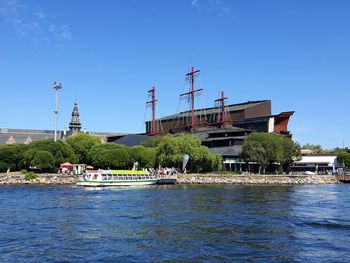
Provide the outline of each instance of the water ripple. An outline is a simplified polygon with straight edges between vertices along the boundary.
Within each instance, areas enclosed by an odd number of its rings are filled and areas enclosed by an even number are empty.
[[[0,187],[0,262],[171,262],[230,262],[234,261],[247,262],[346,262],[350,252],[349,246],[350,238],[347,234],[350,229],[350,193],[348,185],[296,186],[179,186],[132,188],[114,188],[90,189],[75,187],[64,187],[8,186]]]

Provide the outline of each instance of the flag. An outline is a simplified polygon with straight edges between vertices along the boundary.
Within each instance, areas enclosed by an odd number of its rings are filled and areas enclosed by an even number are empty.
[[[183,158],[183,161],[182,170],[185,170],[185,168],[187,164],[190,157],[188,156],[190,155],[185,154]]]

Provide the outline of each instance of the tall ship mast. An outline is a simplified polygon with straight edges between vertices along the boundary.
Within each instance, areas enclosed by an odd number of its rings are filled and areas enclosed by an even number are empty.
[[[204,89],[198,87],[198,79],[200,74],[200,70],[196,69],[192,66],[189,72],[185,76],[185,86],[188,91],[180,94],[180,100],[185,99],[188,106],[186,110],[180,111],[177,109],[175,114],[173,115],[156,119],[156,108],[158,101],[156,98],[156,88],[154,87],[148,90],[149,100],[145,103],[150,106],[152,110],[152,119],[146,123],[146,133],[151,136],[157,135],[169,132],[169,133],[188,132],[195,132],[200,130],[204,127],[208,127],[212,126],[223,127],[231,122],[230,114],[227,110],[225,103],[227,98],[221,90],[221,95],[218,99],[214,100],[215,104],[214,107],[206,108],[203,105],[196,109],[196,100],[203,90]]]

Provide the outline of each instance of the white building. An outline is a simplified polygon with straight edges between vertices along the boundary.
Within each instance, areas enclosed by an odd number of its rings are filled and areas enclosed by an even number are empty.
[[[306,172],[308,171],[318,173],[331,173],[336,171],[337,169],[342,167],[342,164],[337,161],[337,155],[333,154],[314,154],[310,155],[306,155],[302,156],[302,159],[298,161],[295,161],[292,166],[292,171],[297,172]]]

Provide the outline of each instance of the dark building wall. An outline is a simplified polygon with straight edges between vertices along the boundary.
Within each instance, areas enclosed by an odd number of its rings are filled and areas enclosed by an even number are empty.
[[[271,116],[271,100],[266,100],[264,101],[256,101],[237,104],[227,106],[227,110],[226,115],[231,124],[235,123],[233,122],[244,120],[248,118],[255,118],[263,116]],[[185,127],[191,125],[191,119],[190,112],[186,112],[181,114],[162,118],[156,121],[159,128],[157,130],[164,133],[171,132],[179,132],[189,130],[189,127]],[[200,127],[218,125],[220,117],[219,113],[220,109],[218,108],[207,108],[203,110],[195,110],[197,114],[202,111],[203,115],[199,116],[199,115],[195,117],[196,126]],[[151,129],[151,121],[148,121],[145,123],[146,133],[150,135]],[[204,111],[207,111],[205,117],[204,115]],[[182,116],[186,114],[186,117]],[[162,132],[160,128],[160,127],[162,127]],[[207,122],[206,124],[203,122]],[[202,123],[199,125],[197,124]]]
[[[244,113],[245,113],[244,118],[241,119],[258,118],[256,117],[270,116],[271,114],[271,103],[270,99],[259,104],[253,106],[246,109]]]
[[[180,131],[184,131],[186,126],[191,124],[191,117],[187,117],[187,118],[164,120],[161,121],[161,125],[160,125],[158,120],[157,122],[157,127],[162,127],[163,132],[166,133],[170,131],[174,131],[176,132]],[[217,122],[218,117],[215,118],[215,114],[209,114],[205,117],[206,116],[200,116],[202,117],[196,116],[195,120],[196,124],[201,123],[203,124],[197,126],[209,126],[215,124],[215,122]],[[242,110],[236,111],[230,112],[229,115],[228,120],[229,118],[231,124],[239,120],[244,120],[245,118],[246,113],[246,109]],[[151,130],[151,122],[147,121],[145,125],[146,125],[146,133],[149,134]],[[205,121],[209,122],[206,124],[202,123]],[[160,128],[157,130],[160,131]]]
[[[261,117],[263,118],[250,119],[239,121],[234,122],[233,125],[233,126],[246,129],[248,130],[252,130],[260,132],[268,132],[268,129],[269,117]]]
[[[243,120],[245,117],[245,113],[246,109],[244,110],[243,110],[232,112],[229,113],[229,117],[230,123],[232,123],[238,120]]]

